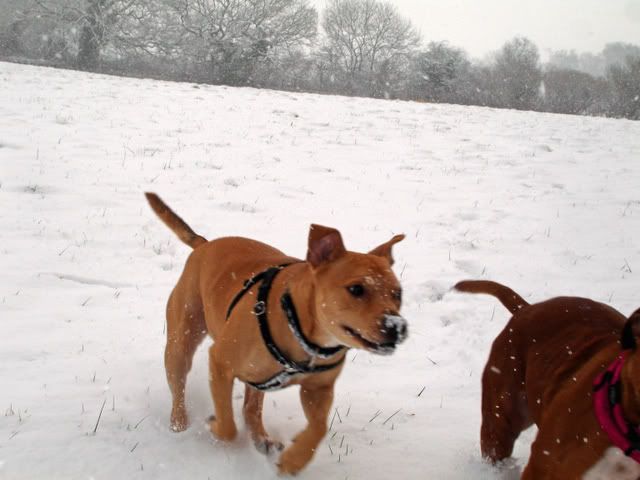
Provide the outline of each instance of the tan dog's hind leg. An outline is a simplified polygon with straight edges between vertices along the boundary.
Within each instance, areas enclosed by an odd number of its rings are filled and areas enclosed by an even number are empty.
[[[167,341],[165,351],[165,366],[167,379],[172,395],[171,429],[177,432],[185,430],[188,425],[188,420],[185,403],[185,395],[186,377],[191,368],[193,356],[198,346],[206,334],[206,329],[202,311],[197,304],[190,303],[191,309],[187,309],[183,297],[174,291],[170,297],[167,308]]]
[[[295,437],[294,443],[283,452],[278,462],[279,472],[283,474],[294,474],[300,471],[312,458],[320,442],[327,432],[327,421],[333,398],[333,384],[329,387],[309,389],[302,386],[300,392],[301,401],[308,424],[306,428]]]
[[[220,355],[220,345],[216,343],[209,348],[209,364],[210,370],[209,375],[210,387],[215,409],[215,414],[209,421],[209,427],[214,436],[220,440],[227,441],[233,440],[237,434],[237,430],[233,416],[232,394],[234,377],[233,372],[229,366]]]
[[[245,388],[244,404],[243,411],[245,422],[250,432],[253,441],[257,450],[262,453],[267,455],[275,451],[281,451],[283,447],[282,443],[270,440],[262,422],[262,412],[264,396],[264,392],[255,389],[247,385]]]

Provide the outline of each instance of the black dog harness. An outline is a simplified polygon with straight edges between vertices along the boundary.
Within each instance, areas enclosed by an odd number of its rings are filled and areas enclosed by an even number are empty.
[[[268,391],[280,389],[287,385],[292,377],[301,374],[319,373],[333,369],[343,363],[345,359],[345,354],[336,362],[324,365],[314,365],[316,358],[327,359],[345,350],[344,346],[331,347],[327,348],[319,346],[308,340],[303,334],[295,307],[290,293],[286,291],[281,297],[281,306],[287,318],[290,329],[305,352],[311,356],[310,360],[302,363],[289,359],[285,354],[275,343],[270,331],[267,316],[267,303],[272,284],[279,271],[292,264],[289,263],[270,268],[245,281],[243,289],[234,297],[228,309],[226,318],[229,318],[234,308],[243,296],[255,285],[260,282],[258,289],[257,301],[254,306],[253,311],[257,318],[264,343],[272,357],[285,368],[285,369],[262,383],[246,382],[257,390]]]

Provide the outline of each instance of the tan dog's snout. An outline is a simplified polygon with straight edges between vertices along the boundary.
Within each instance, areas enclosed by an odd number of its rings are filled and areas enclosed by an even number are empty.
[[[408,325],[406,320],[402,317],[398,315],[385,314],[383,318],[381,331],[390,343],[397,344],[402,343],[407,338],[408,332]]]

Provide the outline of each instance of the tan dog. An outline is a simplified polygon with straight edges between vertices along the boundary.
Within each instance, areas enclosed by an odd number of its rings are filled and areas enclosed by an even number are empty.
[[[208,332],[215,341],[209,352],[210,384],[216,415],[210,419],[210,429],[218,439],[231,441],[237,434],[232,407],[232,388],[235,377],[245,382],[244,418],[256,447],[264,453],[282,449],[281,445],[270,440],[262,424],[263,391],[299,383],[301,402],[308,424],[281,455],[278,462],[279,472],[291,474],[298,472],[310,461],[327,430],[327,419],[333,399],[334,384],[342,368],[347,348],[361,348],[375,353],[390,354],[407,335],[406,321],[400,316],[401,286],[392,271],[392,246],[405,237],[400,234],[366,254],[346,251],[338,230],[315,225],[310,228],[306,263],[263,243],[245,238],[231,237],[208,241],[198,235],[154,194],[147,193],[146,197],[155,213],[185,243],[195,249],[187,261],[183,272],[168,301],[165,364],[168,381],[173,397],[171,428],[177,431],[186,430],[185,384],[195,350]]]
[[[634,323],[640,321],[640,310],[628,319],[609,306],[583,298],[561,297],[530,305],[509,288],[490,281],[462,281],[453,288],[463,292],[489,294],[498,298],[513,316],[494,342],[482,378],[482,409],[481,448],[483,456],[495,463],[511,456],[515,440],[523,430],[535,423],[539,431],[531,448],[531,456],[522,476],[524,480],[581,480],[587,471],[590,479],[640,479],[638,464],[629,458],[616,454],[608,432],[601,427],[603,420],[595,414],[594,397],[603,392],[607,403],[611,392],[594,388],[594,381],[618,359],[624,348],[626,357],[621,365],[620,384],[611,386],[613,390],[621,388],[622,394],[611,405],[619,405],[628,425],[638,425],[640,421],[640,354],[635,351]],[[635,475],[628,476],[635,467]]]

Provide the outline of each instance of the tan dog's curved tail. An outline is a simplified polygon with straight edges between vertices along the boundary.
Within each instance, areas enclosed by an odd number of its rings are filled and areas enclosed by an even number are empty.
[[[197,234],[188,226],[186,222],[168,207],[157,194],[149,192],[145,192],[145,196],[152,209],[165,224],[186,244],[194,249],[208,241],[205,238]]]
[[[523,298],[511,289],[496,282],[488,281],[481,281],[468,280],[457,283],[453,288],[456,290],[467,293],[478,293],[491,295],[497,298],[511,313],[515,313],[522,308],[529,305]]]

